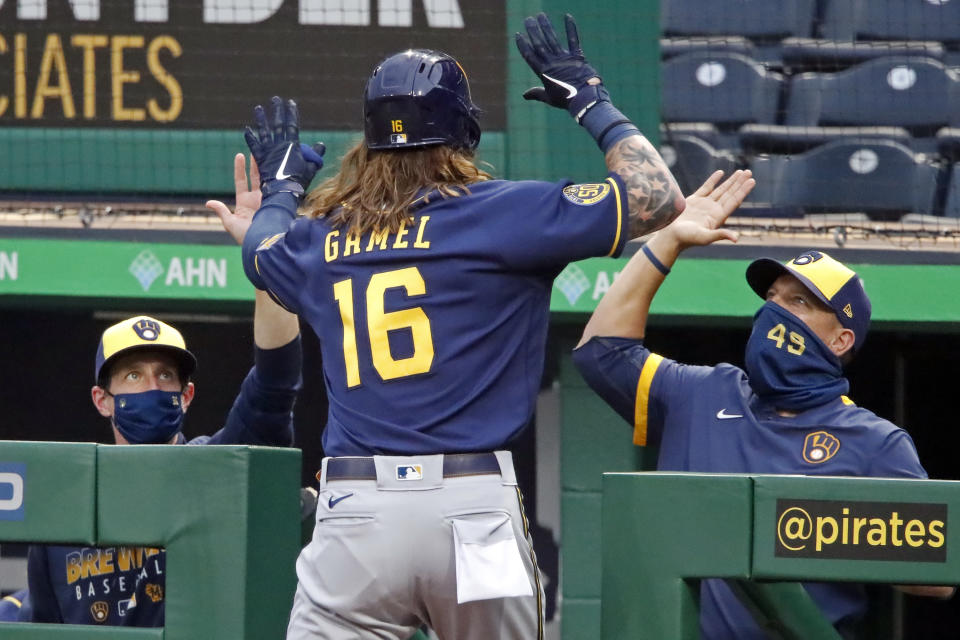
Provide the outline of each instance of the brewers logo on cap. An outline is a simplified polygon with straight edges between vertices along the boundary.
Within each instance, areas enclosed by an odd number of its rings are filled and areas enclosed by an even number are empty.
[[[137,336],[146,341],[154,341],[159,338],[161,329],[158,321],[143,318],[134,323],[132,327]]]
[[[187,350],[183,337],[177,329],[159,320],[146,316],[137,316],[122,321],[106,329],[102,336],[95,359],[95,380],[99,382],[102,370],[120,355],[138,349],[167,350],[178,359],[181,375],[188,376],[196,369],[196,360],[192,353]]]

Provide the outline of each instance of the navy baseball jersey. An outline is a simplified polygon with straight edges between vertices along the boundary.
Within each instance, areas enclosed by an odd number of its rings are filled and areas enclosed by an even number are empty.
[[[141,547],[89,547],[32,545],[28,552],[28,582],[33,622],[107,625],[137,627],[159,627],[164,625],[165,582],[165,550]],[[176,444],[245,444],[269,446],[291,446],[293,441],[292,408],[300,385],[301,349],[299,337],[285,346],[270,350],[255,349],[255,366],[247,375],[223,428],[211,436],[200,436],[187,442],[180,433]]]
[[[407,223],[396,233],[372,232],[358,238],[320,218],[292,220],[295,201],[289,193],[272,196],[257,214],[244,245],[244,268],[256,287],[268,290],[279,302],[305,319],[319,336],[330,411],[322,443],[327,456],[387,454],[403,455],[483,451],[501,448],[530,420],[539,386],[544,357],[552,281],[568,262],[594,256],[619,255],[627,239],[626,191],[618,175],[597,184],[491,181],[470,184],[468,195],[443,198],[436,193],[414,205]]]
[[[658,470],[730,473],[754,473],[919,478],[927,478],[909,434],[843,396],[792,417],[784,417],[752,392],[745,371],[726,363],[714,367],[684,365],[652,353],[637,339],[595,337],[573,352],[574,362],[590,386],[634,427],[634,444],[659,446]],[[703,580],[701,591],[701,625],[705,640],[767,638],[722,580]],[[859,619],[866,610],[866,597],[861,585],[837,583],[806,583],[806,589],[831,622],[841,628]]]

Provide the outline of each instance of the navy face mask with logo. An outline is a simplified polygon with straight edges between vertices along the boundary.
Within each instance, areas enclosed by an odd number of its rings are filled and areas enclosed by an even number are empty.
[[[150,390],[145,392],[126,394],[118,394],[114,396],[114,411],[113,422],[119,431],[130,444],[165,444],[180,430],[184,415],[181,403],[181,391]]]
[[[751,387],[760,398],[780,409],[800,411],[824,404],[848,392],[850,383],[842,376],[842,365],[838,357],[798,318],[773,302],[767,302],[756,312],[752,331],[746,346],[745,365]]]

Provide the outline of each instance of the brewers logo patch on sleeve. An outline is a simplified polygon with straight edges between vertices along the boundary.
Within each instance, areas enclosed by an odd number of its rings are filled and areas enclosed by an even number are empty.
[[[563,189],[563,196],[572,203],[579,205],[591,205],[601,201],[609,195],[611,189],[609,183],[586,183],[582,184],[573,184],[568,186]]]

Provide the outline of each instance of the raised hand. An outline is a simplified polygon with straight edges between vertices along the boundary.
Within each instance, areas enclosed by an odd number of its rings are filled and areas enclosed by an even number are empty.
[[[756,184],[749,170],[737,170],[723,182],[717,185],[723,175],[723,171],[716,171],[691,195],[686,198],[686,206],[683,212],[669,225],[660,232],[674,240],[680,250],[693,246],[707,245],[720,240],[736,241],[738,237],[736,233],[722,227],[726,220],[740,205]]]
[[[206,203],[206,207],[214,211],[220,218],[225,230],[241,245],[254,216],[260,206],[262,197],[260,187],[260,177],[256,161],[252,156],[248,183],[245,154],[237,153],[234,159],[234,174],[236,205],[233,213],[223,202],[216,200],[211,200]]]
[[[260,187],[264,197],[283,190],[302,197],[317,171],[323,166],[323,154],[325,150],[323,143],[317,143],[311,147],[299,142],[299,115],[296,103],[292,100],[283,101],[280,97],[274,96],[271,101],[272,115],[269,126],[265,111],[261,105],[254,107],[254,125],[245,129],[244,138],[260,170],[261,180]]]
[[[598,73],[584,58],[575,21],[569,13],[564,16],[567,39],[567,48],[561,47],[556,33],[547,15],[541,12],[535,17],[527,17],[524,22],[527,36],[516,33],[515,38],[516,44],[523,58],[543,83],[543,87],[534,87],[524,92],[523,97],[528,100],[537,100],[558,108],[567,109],[578,122],[586,112],[599,101],[609,100],[609,96],[602,84]]]

